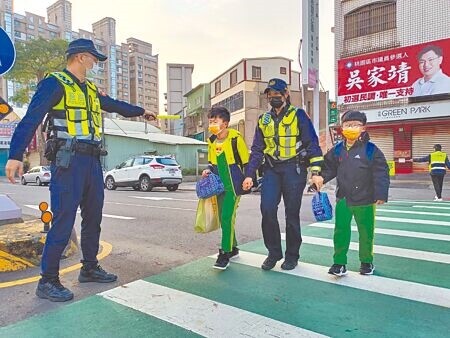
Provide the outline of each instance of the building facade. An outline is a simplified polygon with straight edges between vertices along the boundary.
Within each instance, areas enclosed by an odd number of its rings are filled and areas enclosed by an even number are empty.
[[[166,124],[167,128],[164,129],[171,134],[182,136],[185,134],[184,129],[184,123],[186,103],[186,97],[183,96],[192,89],[192,73],[194,69],[194,64],[183,64],[167,63],[167,91],[166,95],[167,103],[167,107],[166,111],[168,115],[179,115],[180,119],[166,120]]]
[[[224,106],[230,111],[231,115],[230,127],[236,129],[243,135],[246,142],[249,147],[251,146],[255,129],[257,125],[258,117],[269,109],[268,103],[264,91],[268,83],[271,78],[281,78],[288,84],[290,92],[291,103],[298,107],[302,107],[302,99],[300,73],[292,70],[291,67],[292,60],[282,57],[267,57],[263,58],[244,58],[210,82],[211,102],[211,106]],[[313,93],[309,91],[305,93],[305,109],[312,118],[313,104]],[[326,93],[321,91],[320,98],[320,116],[326,117]],[[326,130],[326,123],[324,118],[321,118],[320,130]],[[326,142],[324,137],[324,147]]]
[[[338,107],[341,113],[352,108],[366,112],[368,119],[369,133],[372,139],[383,151],[387,159],[395,163],[397,173],[425,172],[428,167],[422,164],[409,162],[410,158],[425,156],[431,152],[435,143],[442,144],[444,151],[450,152],[450,14],[447,0],[387,0],[381,1],[359,0],[335,0],[335,17],[336,87]]]
[[[159,114],[158,55],[152,55],[152,47],[150,43],[133,38],[127,39],[126,43],[118,44],[116,40],[116,22],[114,18],[106,17],[92,24],[92,32],[82,30],[74,31],[72,25],[72,3],[66,0],[59,0],[47,8],[47,18],[31,13],[25,12],[25,15],[14,13],[14,7],[13,0],[1,0],[0,5],[0,24],[15,41],[27,41],[41,37],[48,40],[53,39],[63,39],[70,41],[79,38],[85,38],[93,40],[96,47],[100,52],[108,56],[108,61],[99,64],[100,70],[93,80],[100,89],[112,97],[141,106],[157,114]],[[0,95],[5,98],[11,97],[14,92],[14,85],[0,76]]]
[[[186,115],[184,119],[184,136],[185,136],[197,139],[201,141],[205,141],[208,135],[208,113],[211,106],[210,86],[209,83],[204,83],[198,85],[190,91],[184,95],[186,98],[186,107],[185,111]]]

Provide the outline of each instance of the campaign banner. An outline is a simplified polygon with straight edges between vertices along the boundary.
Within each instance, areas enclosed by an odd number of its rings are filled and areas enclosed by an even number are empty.
[[[378,101],[450,93],[450,38],[405,47],[381,51],[374,53],[338,60],[338,104],[350,104],[371,101]]]

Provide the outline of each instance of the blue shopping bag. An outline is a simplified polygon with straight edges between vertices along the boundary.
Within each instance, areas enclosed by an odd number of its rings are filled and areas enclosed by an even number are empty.
[[[333,216],[333,211],[332,206],[329,200],[327,193],[323,192],[316,192],[312,199],[312,209],[315,219],[319,222],[324,221],[331,220]]]
[[[211,172],[207,177],[202,178],[197,182],[196,187],[196,192],[198,197],[204,199],[214,196],[219,195],[224,192],[224,186],[219,176]]]

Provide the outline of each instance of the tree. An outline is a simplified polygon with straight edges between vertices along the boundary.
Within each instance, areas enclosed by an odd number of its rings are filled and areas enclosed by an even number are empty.
[[[17,90],[11,100],[19,104],[25,104],[29,103],[31,95],[35,88],[37,83],[43,79],[47,73],[60,70],[65,66],[65,52],[68,45],[67,41],[59,39],[51,40],[46,40],[41,37],[37,39],[15,43],[16,51],[16,61],[11,71],[5,76],[7,79],[19,84],[21,88]],[[43,155],[45,147],[45,139],[42,130],[42,125],[39,125],[37,133],[37,141],[41,164],[45,164],[46,160]]]

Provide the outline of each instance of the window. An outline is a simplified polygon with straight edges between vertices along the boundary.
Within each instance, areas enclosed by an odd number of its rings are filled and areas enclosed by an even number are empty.
[[[280,67],[280,74],[286,74],[287,70],[286,71],[286,67]]]
[[[142,157],[137,157],[139,158],[135,158],[133,165],[133,166],[137,166],[144,165],[144,158]]]
[[[255,80],[261,80],[261,67],[253,66],[252,67],[252,79]]]
[[[243,108],[243,104],[244,100],[243,99],[243,91],[241,91],[237,93],[213,105],[213,107],[220,106],[222,106],[228,109],[230,113],[231,113],[238,110]]]
[[[388,30],[396,28],[396,1],[384,1],[367,5],[359,8],[345,15],[344,20],[344,39],[350,39]]]
[[[216,95],[221,93],[221,82],[220,80],[216,82],[215,83],[215,93]]]
[[[230,87],[232,87],[237,84],[237,70],[235,70],[230,73]]]

